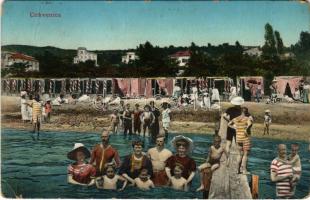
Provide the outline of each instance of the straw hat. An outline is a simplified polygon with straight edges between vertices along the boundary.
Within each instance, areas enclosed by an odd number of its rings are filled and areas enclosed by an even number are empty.
[[[231,100],[231,104],[236,105],[240,105],[244,104],[244,99],[243,98],[238,96],[239,97],[235,97]]]
[[[264,111],[266,112],[264,113],[268,113],[272,112],[268,109]]]
[[[190,152],[193,150],[193,141],[189,138],[182,135],[177,135],[179,136],[175,136],[171,141],[172,144],[175,149],[177,149],[177,143],[181,140],[185,141],[188,145],[187,151]]]
[[[89,158],[90,156],[90,151],[81,143],[75,143],[73,148],[67,155],[67,157],[71,160],[76,160],[76,153],[77,151],[81,151],[85,154],[85,158]]]

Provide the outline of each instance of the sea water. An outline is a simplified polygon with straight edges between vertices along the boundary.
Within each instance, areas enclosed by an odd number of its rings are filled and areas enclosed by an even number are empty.
[[[66,155],[73,147],[74,143],[79,142],[84,144],[87,148],[91,149],[95,144],[100,143],[100,135],[96,133],[54,132],[42,132],[39,140],[33,140],[29,131],[9,129],[2,129],[1,136],[1,190],[4,196],[14,198],[16,193],[18,195],[22,194],[23,198],[167,198],[171,199],[182,198],[202,198],[202,192],[194,192],[199,185],[199,177],[197,173],[194,178],[192,186],[188,192],[176,191],[169,188],[156,188],[149,191],[141,191],[133,187],[128,187],[122,192],[99,190],[94,187],[86,187],[75,185],[67,184],[67,167],[72,161],[68,159]],[[287,141],[252,138],[252,147],[249,159],[248,166],[249,171],[260,176],[259,193],[259,198],[276,198],[275,193],[275,184],[270,182],[270,162],[277,156],[276,148],[279,143],[284,143],[289,145],[295,141]],[[300,154],[303,171],[301,179],[296,190],[295,198],[301,198],[307,195],[309,191],[310,179],[310,165],[308,147],[307,142],[298,142],[300,145]],[[197,166],[205,160],[209,148],[212,142],[212,136],[207,135],[187,134],[183,134],[189,137],[194,141],[194,149],[191,156],[195,159]],[[132,152],[131,141],[137,137],[125,138],[120,134],[110,136],[110,142],[119,152],[121,159],[126,155]],[[145,140],[145,152],[149,148],[155,146],[150,143],[148,137]],[[171,144],[167,143],[167,148],[174,151]],[[169,140],[176,134],[171,134]]]

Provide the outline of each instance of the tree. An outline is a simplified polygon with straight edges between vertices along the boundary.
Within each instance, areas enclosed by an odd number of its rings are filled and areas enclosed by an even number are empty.
[[[262,57],[265,59],[274,59],[277,55],[276,43],[272,26],[268,23],[265,26],[265,32],[264,39],[265,37],[265,42],[262,48]]]
[[[278,54],[282,54],[284,50],[284,47],[282,39],[279,32],[277,31],[274,32],[274,33],[276,41],[276,46]]]

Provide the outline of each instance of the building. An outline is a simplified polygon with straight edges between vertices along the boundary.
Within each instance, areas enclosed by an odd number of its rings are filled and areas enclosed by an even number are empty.
[[[262,54],[262,49],[261,51],[260,47],[247,47],[249,48],[244,47],[245,51],[244,49],[243,54],[246,54],[250,56],[256,56],[260,57]]]
[[[9,68],[13,65],[17,63],[20,63],[25,64],[29,67],[26,68],[26,71],[39,71],[39,63],[34,57],[19,53],[3,51],[1,55],[1,64],[2,68]]]
[[[189,61],[190,57],[190,55],[191,55],[189,50],[185,51],[179,51],[172,55],[170,55],[171,60],[172,59],[175,59],[177,62],[179,67],[184,67],[188,66]]]
[[[122,63],[128,64],[131,60],[132,61],[137,60],[139,57],[134,53],[136,52],[127,52],[126,55],[122,56]]]
[[[74,57],[74,61],[73,62],[74,64],[78,64],[80,62],[87,62],[85,61],[89,60],[95,61],[95,66],[98,66],[97,61],[97,54],[92,52],[87,51],[87,49],[83,47],[79,47],[77,50],[77,56]]]

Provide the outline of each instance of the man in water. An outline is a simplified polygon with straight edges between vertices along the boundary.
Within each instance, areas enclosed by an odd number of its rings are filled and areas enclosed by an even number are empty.
[[[117,150],[112,147],[109,143],[109,135],[108,131],[103,131],[102,135],[101,133],[101,138],[102,142],[101,144],[97,144],[93,149],[91,153],[91,157],[90,164],[94,164],[96,168],[97,173],[97,176],[100,176],[104,174],[104,169],[106,166],[107,165],[114,161],[116,165],[116,167],[119,167],[120,165],[120,158]]]
[[[156,147],[152,148],[148,150],[147,154],[150,159],[152,163],[153,169],[153,179],[152,179],[156,187],[157,186],[165,186],[168,184],[169,180],[165,171],[165,167],[167,159],[172,155],[171,151],[165,148],[164,147],[165,136],[161,134],[157,136],[156,143]]]
[[[270,177],[272,182],[276,182],[276,193],[277,197],[282,199],[287,198],[291,198],[293,195],[291,183],[291,181],[293,177],[293,171],[292,166],[291,164],[287,162],[287,152],[286,145],[284,144],[279,144],[278,147],[278,157],[275,158],[272,162],[270,168]]]
[[[151,110],[155,118],[154,121],[154,123],[152,123],[151,128],[151,136],[152,142],[155,142],[156,138],[159,133],[159,128],[160,130],[159,123],[160,112],[159,110],[156,106],[155,108],[155,103],[156,102],[152,101],[150,103]]]

